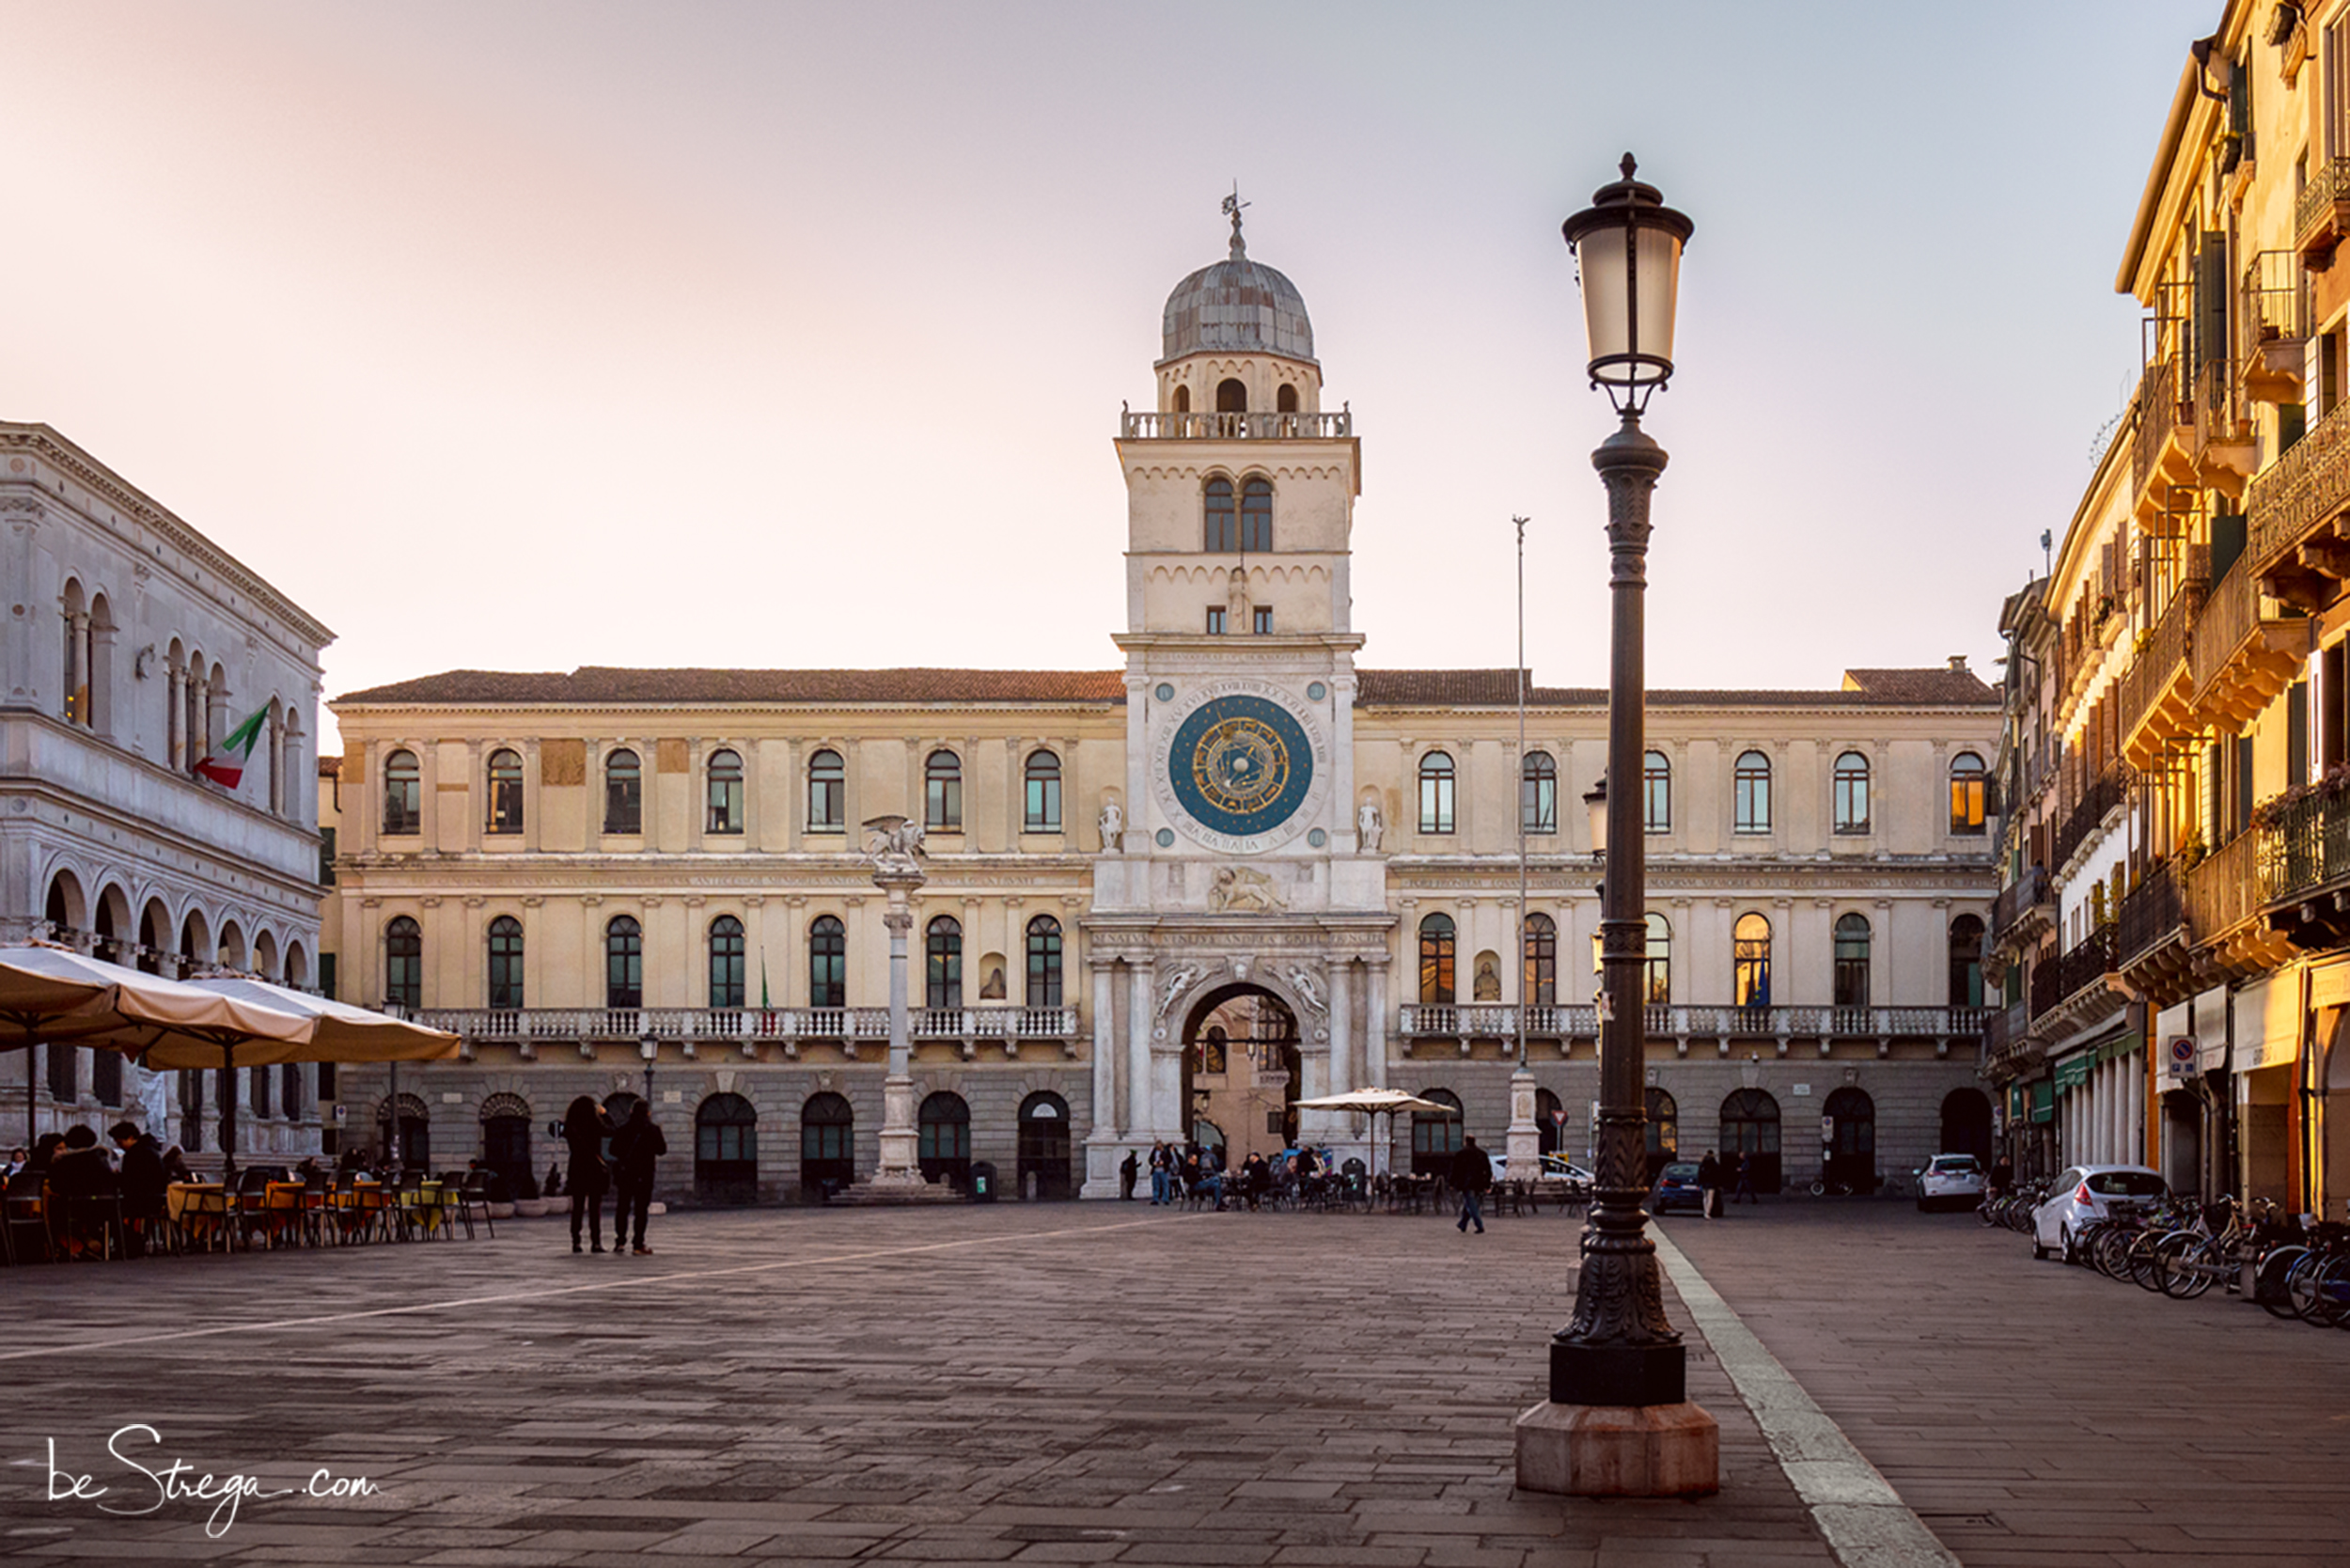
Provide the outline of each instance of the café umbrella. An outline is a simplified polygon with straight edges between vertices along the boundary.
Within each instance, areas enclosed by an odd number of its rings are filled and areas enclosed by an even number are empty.
[[[1461,1114],[1457,1107],[1432,1101],[1398,1090],[1374,1088],[1296,1101],[1295,1108],[1366,1113],[1373,1117],[1383,1114],[1391,1115],[1399,1111],[1428,1112],[1455,1118]],[[1376,1123],[1374,1119],[1372,1147],[1373,1175],[1377,1174],[1379,1143],[1375,1136]]]
[[[63,948],[38,945],[0,947],[0,1048],[26,1049],[28,1137],[35,1094],[29,1047],[41,1043],[74,1043],[120,1052],[150,1069],[236,1065],[241,1048],[247,1061],[293,1059],[282,1055],[251,1055],[296,1050],[309,1041],[317,1026],[308,1018],[215,991],[99,961]]]

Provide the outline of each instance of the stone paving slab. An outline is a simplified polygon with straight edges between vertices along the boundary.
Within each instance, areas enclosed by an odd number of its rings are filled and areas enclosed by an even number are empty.
[[[1923,1215],[1898,1203],[1822,1201],[1740,1208],[1723,1222],[1674,1216],[1667,1233],[1822,1409],[1968,1568],[2212,1563],[2342,1565],[2350,1557],[2350,1335],[2281,1321],[2218,1291],[2180,1303],[2083,1269],[2031,1261],[2028,1237],[1985,1228],[1971,1215]]]
[[[1599,1502],[1515,1494],[1511,1419],[1543,1390],[1547,1336],[1564,1319],[1576,1226],[1558,1216],[1507,1217],[1466,1238],[1435,1215],[1158,1215],[1142,1205],[1008,1205],[935,1210],[675,1215],[656,1223],[654,1258],[573,1257],[556,1222],[508,1222],[494,1240],[164,1260],[2,1274],[13,1333],[0,1352],[0,1560],[29,1564],[149,1559],[222,1563],[650,1564],[681,1560],[1358,1564],[1363,1568],[1635,1568],[1651,1563],[1816,1567],[1833,1560],[1703,1342],[1692,1342],[1690,1390],[1721,1420],[1724,1492],[1698,1502]],[[150,1502],[153,1487],[105,1454],[109,1435],[136,1422],[162,1435],[142,1451],[297,1486],[319,1466],[380,1487],[368,1497],[244,1499],[231,1528],[208,1538],[205,1505],[178,1500],[142,1518],[108,1517],[91,1500],[46,1501],[46,1439],[56,1438],[60,1465]]]

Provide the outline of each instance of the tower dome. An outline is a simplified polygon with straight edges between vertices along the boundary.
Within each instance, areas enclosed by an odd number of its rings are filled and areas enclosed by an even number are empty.
[[[1247,258],[1238,211],[1232,211],[1233,231],[1228,259],[1188,274],[1168,296],[1163,316],[1163,364],[1200,352],[1270,354],[1315,365],[1311,326],[1301,293],[1282,273]]]

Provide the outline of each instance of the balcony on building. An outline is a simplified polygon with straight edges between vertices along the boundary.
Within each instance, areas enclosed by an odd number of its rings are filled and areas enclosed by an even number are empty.
[[[2259,842],[2259,886],[2269,928],[2298,949],[2329,949],[2350,941],[2350,794],[2338,793],[2320,784],[2295,797],[2284,797],[2264,807],[2255,830]]]
[[[2186,919],[2182,883],[2174,859],[2153,866],[2122,900],[2117,924],[2115,962],[2123,980],[2159,1008],[2184,1001],[2194,990],[2194,956],[2190,933]]]
[[[2136,778],[2135,771],[2125,762],[2114,762],[2107,768],[2089,785],[2057,831],[2052,848],[2052,863],[2061,871],[2076,851],[2104,827],[2107,820],[2122,808]]]
[[[2029,1074],[2045,1061],[2045,1042],[2030,1029],[2030,1004],[2028,996],[2008,1007],[1992,1011],[1987,1020],[1984,1040],[1984,1062],[1986,1076],[1996,1083]]]
[[[1685,1057],[1702,1049],[1721,1058],[1762,1050],[1777,1056],[1830,1054],[1838,1043],[1864,1045],[1886,1057],[1897,1042],[1930,1043],[1936,1056],[1947,1056],[1954,1043],[1972,1053],[1994,1010],[1979,1007],[1922,1006],[1762,1006],[1654,1004],[1643,1009],[1648,1042]],[[1504,1047],[1514,1049],[1516,1008],[1509,1004],[1409,1004],[1401,1007],[1400,1032],[1409,1052],[1429,1057],[1495,1055]],[[1527,1022],[1530,1054],[1534,1043],[1563,1059],[1581,1054],[1595,1060],[1599,1024],[1594,1005],[1531,1007]]]
[[[2328,607],[2350,576],[2350,537],[2345,537],[2344,513],[2350,510],[2350,399],[2326,414],[2248,485],[2246,493],[2248,538],[2247,556],[2261,590],[2297,611],[2315,613]]]
[[[2307,618],[2265,592],[2245,552],[2243,519],[2215,519],[2214,577],[2191,633],[2189,652],[2192,715],[2197,727],[2239,732],[2298,676],[2308,647]]]
[[[2141,526],[2149,528],[2171,505],[2171,490],[2199,483],[2195,448],[2198,428],[2191,367],[2182,366],[2183,355],[2175,349],[2156,352],[2145,366],[2126,420],[2132,445],[2133,477],[2133,510]],[[2149,323],[2157,330],[2157,344],[2167,335],[2174,344],[2185,337],[2184,332],[2160,330],[2181,324],[2162,318]]]
[[[2031,1031],[2044,1040],[2058,1039],[2089,1027],[2121,1011],[2124,998],[2115,968],[2118,927],[2107,922],[2063,954],[2035,964],[2030,979]]]
[[[2198,984],[2206,987],[2248,979],[2281,966],[2292,955],[2292,945],[2267,922],[2260,871],[2261,831],[2248,828],[2187,867],[2181,877],[2184,917],[2194,942]]]
[[[732,1051],[743,1059],[798,1060],[805,1046],[823,1046],[846,1059],[880,1058],[889,1042],[889,1010],[870,1007],[644,1008],[425,1010],[417,1014],[422,1023],[458,1034],[470,1057],[483,1044],[511,1048],[520,1059],[534,1059],[544,1047],[576,1046],[585,1057],[600,1043],[650,1040],[676,1044],[688,1060],[710,1051]],[[1002,1004],[958,1009],[914,1009],[909,1015],[909,1037],[917,1048],[926,1043],[945,1043],[965,1059],[979,1059],[982,1046],[1015,1060],[1026,1045],[1073,1059],[1082,1035],[1078,1008]]]
[[[2303,403],[2307,341],[2310,334],[2311,300],[2306,269],[2295,252],[2271,250],[2257,254],[2247,267],[2239,300],[2238,319],[2246,341],[2241,360],[2242,393],[2251,401],[2280,405]]]
[[[1307,413],[1274,411],[1232,412],[1138,411],[1128,408],[1121,411],[1120,437],[1126,440],[1253,441],[1349,438],[1352,434],[1350,411]]]
[[[2147,768],[2169,747],[2200,730],[2193,701],[2194,683],[2191,661],[2191,637],[2204,606],[2208,587],[2208,546],[2192,544],[2169,558],[2170,568],[2156,574],[2153,558],[2148,570],[2169,588],[2168,603],[2151,629],[2142,636],[2120,684],[2119,699],[2123,758],[2136,768]]]
[[[2338,156],[2314,160],[2295,206],[2295,251],[2310,269],[2322,272],[2331,264],[2334,253],[2345,232],[2350,232],[2350,157]]]
[[[2027,870],[2024,875],[2002,889],[1995,902],[1991,926],[1991,945],[1995,949],[2011,953],[2021,952],[2054,925],[2058,912],[2051,880],[2044,867],[2036,864]]]

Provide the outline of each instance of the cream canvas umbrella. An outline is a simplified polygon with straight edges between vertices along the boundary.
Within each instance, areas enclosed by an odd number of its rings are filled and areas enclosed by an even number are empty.
[[[1375,1116],[1402,1111],[1428,1111],[1455,1117],[1461,1114],[1458,1108],[1393,1089],[1366,1089],[1294,1102],[1296,1108],[1368,1113],[1374,1118],[1371,1146],[1373,1176],[1377,1176],[1380,1144],[1375,1135]]]
[[[118,1051],[150,1067],[232,1065],[239,1045],[265,1050],[292,1047],[308,1040],[315,1027],[311,1020],[236,997],[92,959],[60,947],[37,945],[0,947],[0,1048],[24,1048],[27,1054],[26,1105],[29,1136],[35,1094],[29,1047],[39,1043],[74,1043]],[[196,1052],[208,1053],[203,1060],[184,1059]]]

